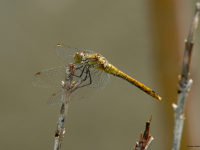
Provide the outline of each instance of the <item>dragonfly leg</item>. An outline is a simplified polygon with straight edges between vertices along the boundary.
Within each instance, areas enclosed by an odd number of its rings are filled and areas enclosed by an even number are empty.
[[[87,77],[88,73],[90,77],[90,70],[87,68],[85,79],[81,80],[84,81],[88,78]]]
[[[80,67],[75,68],[75,70],[82,68],[84,66],[80,66]]]
[[[79,76],[75,75],[72,76],[78,77],[80,77],[78,78],[82,77],[84,71],[86,67],[85,65],[80,75]],[[76,70],[82,68],[83,66],[76,68]]]
[[[77,89],[82,87],[90,85],[92,82],[90,71],[91,70],[87,69],[87,73],[85,79],[81,80],[84,81],[86,80],[89,75],[90,79],[90,83],[87,84],[79,87]]]

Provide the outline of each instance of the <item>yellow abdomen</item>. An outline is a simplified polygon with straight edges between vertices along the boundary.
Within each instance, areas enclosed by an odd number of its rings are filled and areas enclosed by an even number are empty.
[[[133,78],[132,78],[126,74],[119,70],[115,67],[112,65],[108,63],[104,68],[104,71],[110,74],[114,74],[112,75],[117,76],[124,79],[142,90],[153,97],[159,100],[163,99],[158,95],[151,89],[147,87],[143,84],[139,82]]]

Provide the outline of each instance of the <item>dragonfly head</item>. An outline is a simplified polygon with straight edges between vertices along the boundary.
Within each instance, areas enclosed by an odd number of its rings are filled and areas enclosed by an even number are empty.
[[[79,64],[80,63],[81,63],[85,55],[85,53],[83,52],[78,52],[74,55],[74,59],[75,63]]]

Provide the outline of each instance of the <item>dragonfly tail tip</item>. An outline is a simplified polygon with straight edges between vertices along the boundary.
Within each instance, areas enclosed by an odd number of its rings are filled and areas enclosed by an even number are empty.
[[[156,98],[159,100],[163,99],[159,96]]]

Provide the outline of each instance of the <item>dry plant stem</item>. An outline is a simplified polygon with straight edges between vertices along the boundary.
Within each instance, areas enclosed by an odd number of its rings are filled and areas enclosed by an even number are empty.
[[[74,83],[73,80],[74,68],[74,64],[70,64],[68,69],[67,67],[66,70],[65,81],[62,81],[62,90],[63,88],[62,102],[60,110],[59,118],[57,123],[58,123],[56,132],[55,133],[55,139],[54,146],[54,150],[59,150],[61,148],[62,140],[64,136],[65,130],[64,125],[65,121],[65,117],[66,117],[69,105],[69,98],[72,92],[81,84],[81,79],[78,83]]]
[[[151,115],[150,119],[147,123],[146,121],[146,126],[143,136],[141,132],[140,137],[140,141],[138,142],[136,142],[136,147],[135,145],[134,150],[147,150],[149,147],[154,138],[150,135],[152,134],[149,134],[150,129],[150,125],[152,117],[152,115]]]
[[[196,30],[200,13],[200,3],[197,3],[196,6],[196,10],[194,18],[192,23],[191,26],[187,40],[185,42],[185,50],[184,55],[182,72],[181,76],[179,80],[178,88],[178,92],[177,105],[176,104],[172,104],[172,106],[175,112],[174,115],[174,129],[172,145],[172,150],[179,150],[180,148],[180,144],[182,132],[185,116],[184,114],[187,96],[193,81],[191,80],[193,79],[188,79],[189,71],[190,64],[191,58],[192,49],[194,44],[193,40],[194,38],[194,31]]]
[[[198,23],[199,16],[200,12],[200,3],[197,3],[196,6],[196,10],[193,21],[191,25],[191,26],[187,40],[185,40],[185,50],[184,54],[183,65],[181,77],[179,84],[180,84],[183,88],[186,83],[187,85],[188,77],[189,70],[191,57],[192,50],[194,43],[193,38],[194,40],[194,31],[196,30]]]

